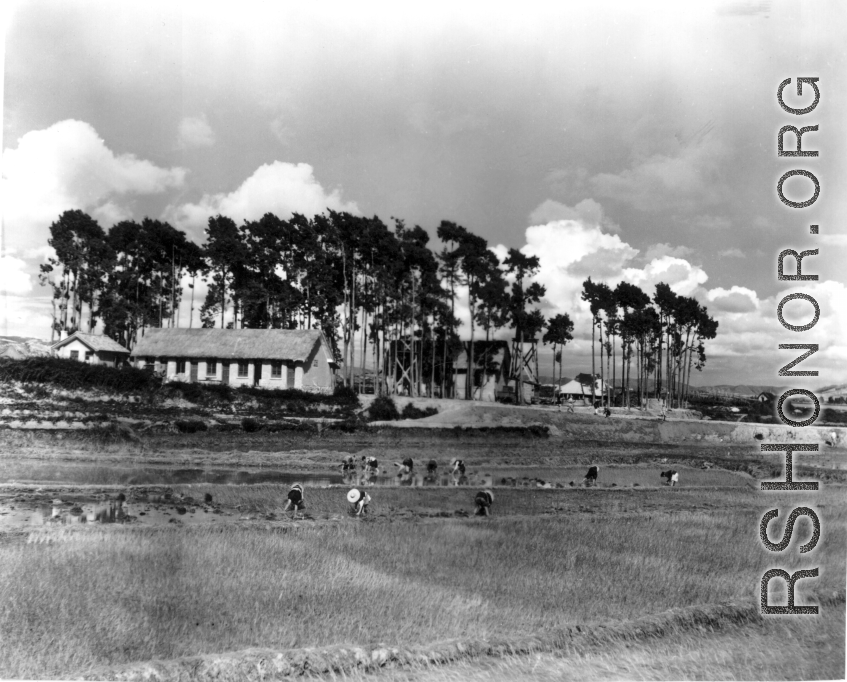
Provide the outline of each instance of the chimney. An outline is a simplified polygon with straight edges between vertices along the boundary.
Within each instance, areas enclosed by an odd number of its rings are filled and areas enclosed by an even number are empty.
[[[68,334],[67,335],[67,330],[63,328],[60,332],[60,341],[64,340],[67,338]]]

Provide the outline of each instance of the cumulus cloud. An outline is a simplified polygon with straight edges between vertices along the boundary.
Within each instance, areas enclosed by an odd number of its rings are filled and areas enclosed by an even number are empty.
[[[774,379],[779,368],[798,355],[799,351],[779,350],[779,343],[818,343],[821,349],[803,364],[802,369],[818,370],[823,381],[829,383],[847,381],[847,342],[847,317],[839,313],[847,307],[847,287],[841,282],[829,280],[817,283],[807,291],[819,302],[821,313],[818,323],[799,340],[798,335],[782,327],[776,316],[776,307],[786,292],[760,300],[754,292],[743,287],[733,287],[728,290],[718,288],[706,292],[706,302],[712,315],[720,322],[718,337],[709,342],[707,352],[715,356],[738,357],[766,356],[770,358]],[[803,301],[803,307],[789,309],[793,302],[785,307],[785,317],[790,322],[805,322],[811,318],[810,307]],[[821,382],[810,378],[810,386],[814,387]]]
[[[178,139],[178,145],[182,148],[199,147],[212,146],[215,142],[215,135],[204,114],[200,117],[184,117],[179,124]]]
[[[728,290],[719,287],[709,290],[706,295],[706,298],[709,303],[709,309],[713,308],[720,311],[731,313],[748,313],[758,310],[759,306],[759,301],[756,292],[747,288],[738,286],[733,286]]]
[[[168,207],[163,215],[166,220],[199,238],[210,217],[219,214],[227,216],[239,223],[243,220],[254,220],[269,212],[286,219],[296,212],[312,217],[329,209],[359,214],[360,210],[354,202],[343,201],[339,188],[328,193],[314,177],[312,165],[302,163],[296,164],[276,161],[261,166],[235,190],[229,193],[206,194],[197,202]]]
[[[697,288],[708,280],[708,275],[701,267],[693,265],[684,259],[666,255],[651,261],[643,268],[626,268],[623,272],[623,279],[648,291],[652,292],[656,284],[663,282],[669,285],[679,295],[690,296]]]
[[[122,211],[116,202],[123,195],[160,193],[183,184],[186,171],[181,168],[163,168],[130,154],[114,154],[90,124],[75,120],[64,120],[43,130],[31,131],[19,139],[16,149],[5,149],[3,156],[3,180],[4,218],[10,245],[24,250],[45,245],[49,234],[49,226],[64,210],[75,209],[117,215]]]
[[[132,218],[132,211],[127,208],[112,201],[108,201],[90,212],[91,216],[105,229],[111,227],[117,223],[124,220],[128,220]]]
[[[677,246],[673,246],[667,243],[657,243],[647,248],[643,255],[644,260],[649,261],[660,258],[665,255],[680,258],[686,258],[693,254],[693,249],[681,245]]]
[[[708,275],[703,268],[688,261],[686,250],[667,244],[653,245],[644,255],[616,235],[608,234],[599,226],[583,219],[565,219],[527,228],[522,253],[539,257],[540,269],[533,279],[546,287],[546,294],[539,306],[547,318],[559,313],[569,313],[575,324],[575,339],[569,346],[568,356],[581,363],[591,348],[590,315],[587,304],[581,300],[582,284],[587,275],[612,287],[624,279],[639,286],[652,296],[657,282],[666,282],[677,294],[696,297],[719,323],[718,336],[706,344],[709,358],[723,358],[734,363],[743,363],[754,354],[757,361],[768,354],[773,354],[773,374],[791,359],[789,351],[779,351],[778,343],[797,343],[796,336],[782,327],[776,317],[776,308],[784,293],[762,299],[754,290],[741,286],[707,288]],[[847,381],[847,317],[838,313],[847,308],[847,287],[841,283],[830,280],[817,283],[808,292],[820,302],[821,320],[808,334],[808,342],[818,342],[822,347],[808,368],[827,372],[828,381]],[[466,290],[460,289],[456,315],[463,321],[462,338],[469,336]],[[807,321],[809,309],[795,310],[786,305],[785,314],[789,321]],[[503,244],[491,248],[502,261],[509,251]],[[499,338],[509,338],[510,332],[506,330],[499,333]]]
[[[0,258],[0,291],[9,294],[25,294],[31,292],[33,287],[30,274],[27,271],[27,266],[24,260],[11,256],[7,255]]]
[[[605,216],[601,205],[592,199],[588,198],[581,201],[572,208],[560,202],[552,200],[546,200],[530,213],[529,220],[530,225],[541,225],[560,220],[573,220],[582,221],[590,225],[602,226],[607,233],[620,233],[620,227]]]

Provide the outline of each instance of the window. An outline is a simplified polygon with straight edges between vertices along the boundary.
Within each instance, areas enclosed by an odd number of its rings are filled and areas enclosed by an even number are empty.
[[[245,361],[238,361],[238,377],[243,378],[248,377],[248,371],[249,363]]]
[[[93,356],[93,352],[91,351],[86,351],[85,354],[85,360],[86,362],[90,361],[91,357]]]
[[[79,359],[79,351],[77,350],[73,350],[71,351],[70,352],[70,359],[77,360]]]
[[[315,359],[313,363],[313,367],[317,368],[319,365],[319,363],[317,359]]]
[[[176,373],[179,374],[184,374],[186,370],[186,364],[185,360],[177,360],[176,363]]]
[[[217,372],[217,364],[215,360],[207,360],[206,369],[206,373],[207,377],[210,376],[216,376]]]
[[[271,364],[271,378],[281,378],[282,374],[282,361],[272,361]]]

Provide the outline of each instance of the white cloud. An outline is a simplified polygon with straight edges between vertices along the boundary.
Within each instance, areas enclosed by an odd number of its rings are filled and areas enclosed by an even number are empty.
[[[606,233],[620,233],[620,227],[605,216],[601,205],[592,199],[588,198],[577,203],[574,207],[570,207],[560,202],[548,199],[543,202],[530,213],[529,220],[530,225],[543,225],[551,222],[563,220],[573,220],[582,221],[590,225],[602,226]]]
[[[215,134],[208,122],[205,115],[198,117],[187,117],[183,118],[179,125],[179,130],[178,145],[182,148],[199,147],[212,146],[215,142]]]
[[[5,150],[3,156],[3,180],[4,218],[10,247],[24,250],[44,246],[49,236],[49,226],[64,210],[75,209],[115,216],[123,213],[114,200],[121,195],[158,193],[183,184],[186,171],[181,168],[164,169],[131,154],[116,154],[109,149],[90,124],[75,120],[64,120],[45,129],[28,132],[18,140],[17,148]]]
[[[690,263],[684,259],[666,255],[651,261],[643,268],[625,268],[622,274],[623,279],[652,293],[656,284],[663,282],[669,285],[675,293],[685,296],[690,296],[701,285],[707,281],[708,276],[703,269]]]
[[[673,246],[667,243],[657,243],[647,248],[643,256],[645,261],[651,261],[666,255],[681,258],[685,258],[693,254],[693,249],[685,246]]]
[[[746,255],[737,247],[734,247],[718,252],[718,255],[722,257],[739,258],[746,259]]]
[[[108,201],[91,211],[91,216],[105,229],[109,228],[121,221],[132,219],[132,212],[127,208],[119,205],[112,201]]]
[[[339,188],[328,193],[314,177],[312,166],[304,163],[294,164],[278,161],[262,165],[233,192],[203,195],[199,202],[167,207],[163,217],[180,229],[189,231],[199,238],[210,217],[219,214],[229,217],[239,223],[244,219],[254,220],[269,212],[286,219],[296,212],[310,217],[324,212],[329,209],[360,214],[357,204],[343,200]]]
[[[815,386],[822,382],[830,383],[847,381],[847,316],[840,313],[847,308],[847,286],[831,279],[811,285],[806,292],[818,301],[821,313],[818,323],[810,330],[799,335],[782,327],[776,316],[776,307],[786,292],[760,300],[754,291],[743,287],[734,286],[728,290],[717,288],[706,293],[710,313],[720,322],[717,338],[707,343],[707,353],[718,356],[741,357],[768,357],[773,369],[773,377],[776,382],[778,369],[800,354],[800,351],[779,350],[779,344],[800,343],[817,343],[821,348],[798,369],[820,371],[819,378],[810,378],[807,386]],[[804,322],[811,318],[810,306],[789,310],[790,303],[783,312],[787,320],[793,323],[792,314],[798,314]]]
[[[31,292],[33,287],[30,274],[26,271],[27,267],[24,260],[8,255],[0,258],[0,291],[10,294],[25,294]]]
[[[739,364],[739,372],[744,372],[752,353],[757,361],[772,356],[773,375],[794,357],[778,348],[778,343],[798,343],[798,337],[782,327],[776,317],[776,308],[784,293],[761,299],[754,290],[741,286],[704,288],[709,276],[704,269],[687,261],[676,247],[666,244],[654,245],[645,266],[635,267],[642,260],[637,250],[617,236],[605,233],[601,227],[583,220],[555,220],[544,225],[536,225],[526,229],[526,244],[520,249],[524,254],[538,256],[541,268],[533,279],[546,287],[546,294],[540,305],[546,318],[566,311],[575,323],[575,339],[569,346],[568,356],[578,356],[590,348],[590,315],[587,304],[581,300],[582,283],[588,275],[613,287],[623,279],[639,286],[648,294],[653,295],[656,282],[666,282],[677,294],[696,297],[719,323],[717,339],[707,341],[707,355],[711,358],[725,358]],[[799,342],[820,343],[821,349],[809,362],[808,369],[816,369],[831,382],[847,381],[847,316],[839,314],[847,308],[847,285],[828,280],[811,285],[808,292],[818,301],[821,309],[820,322]],[[463,338],[468,338],[466,291],[460,290],[456,308],[458,317],[464,321]],[[793,315],[809,319],[808,308],[796,309],[785,308],[786,319],[796,322]],[[492,249],[503,261],[508,251],[506,246],[498,245]],[[502,331],[497,335],[504,339],[510,336],[509,331]]]
[[[759,301],[756,292],[747,288],[738,286],[733,286],[728,290],[719,287],[709,290],[706,294],[706,298],[711,306],[717,310],[732,313],[747,313],[758,310],[759,306]]]

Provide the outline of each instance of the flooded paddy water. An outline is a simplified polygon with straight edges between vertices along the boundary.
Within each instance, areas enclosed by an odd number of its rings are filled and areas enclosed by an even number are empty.
[[[477,468],[458,477],[444,467],[432,473],[416,469],[402,474],[393,466],[382,468],[374,475],[335,472],[315,473],[295,472],[266,467],[243,467],[238,469],[221,467],[175,467],[139,465],[99,465],[66,463],[56,464],[39,461],[17,461],[0,464],[0,483],[28,485],[49,484],[119,486],[162,486],[199,484],[222,485],[290,484],[299,483],[312,486],[351,485],[451,486],[456,485],[562,487],[580,484],[588,469],[584,466],[542,467],[498,466]],[[612,486],[659,486],[662,482],[659,465],[646,466],[602,465],[598,484]],[[679,484],[690,486],[748,486],[751,481],[749,476],[720,469],[703,469],[675,467],[685,475]]]
[[[145,526],[215,524],[230,521],[277,521],[287,517],[282,514],[287,486],[300,482],[309,491],[350,487],[418,488],[412,499],[398,490],[400,505],[407,504],[410,509],[419,507],[427,489],[467,489],[469,493],[456,495],[455,500],[471,494],[473,488],[519,488],[527,491],[545,489],[565,496],[574,489],[585,489],[586,466],[542,467],[501,466],[481,468],[456,475],[445,466],[434,472],[399,470],[392,464],[377,473],[347,472],[302,473],[268,468],[186,468],[138,465],[109,466],[24,460],[3,462],[0,490],[0,531],[102,524],[128,524]],[[597,483],[591,487],[606,491],[666,488],[657,465],[601,465]],[[675,467],[680,473],[679,489],[745,489],[755,484],[751,476],[724,470]],[[261,499],[261,511],[238,503],[247,498]],[[344,512],[343,498],[337,509],[336,517]]]

